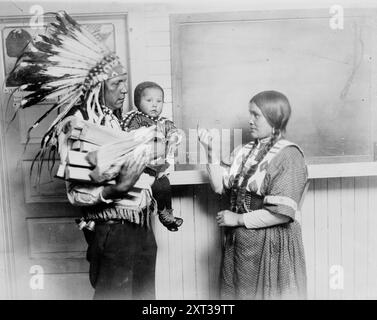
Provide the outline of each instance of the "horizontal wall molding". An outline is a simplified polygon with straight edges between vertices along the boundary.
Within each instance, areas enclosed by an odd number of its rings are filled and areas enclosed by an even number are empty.
[[[323,164],[314,164],[308,165],[308,175],[309,179],[333,178],[340,177],[358,177],[377,176],[377,162],[360,162],[356,163],[345,163]],[[181,185],[202,184],[209,183],[209,181],[206,170],[189,170],[185,171],[173,171],[170,175],[170,180],[172,185]]]

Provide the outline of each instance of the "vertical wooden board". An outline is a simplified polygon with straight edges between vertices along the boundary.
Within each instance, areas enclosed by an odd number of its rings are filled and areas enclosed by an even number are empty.
[[[367,255],[368,259],[367,268],[368,290],[368,299],[377,299],[377,278],[376,274],[377,266],[377,231],[376,233],[377,227],[377,177],[369,177],[369,183],[368,212],[368,250]]]
[[[184,220],[183,224],[181,228],[182,236],[182,262],[183,270],[182,268],[183,276],[183,299],[197,299],[196,278],[195,249],[195,227],[193,195],[193,186],[185,186],[184,192],[181,193],[181,216]]]
[[[315,283],[316,285],[315,263],[316,259],[315,242],[315,216],[314,189],[314,180],[312,180],[302,206],[302,219],[301,223],[302,227],[303,243],[304,244],[305,256],[307,275],[307,283],[308,299],[315,299],[316,295],[316,290]]]
[[[147,40],[147,45],[148,47],[152,47],[165,46],[170,47],[170,33],[167,31],[159,31],[155,32],[153,31],[149,31],[146,36]]]
[[[128,33],[129,41],[133,45],[129,46],[129,60],[130,68],[132,71],[131,85],[134,87],[139,83],[145,80],[148,76],[148,71],[147,64],[144,62],[148,61],[147,52],[147,46],[146,39],[145,35],[147,34],[147,22],[145,18],[143,10],[133,10],[132,14],[128,15],[128,28],[133,31]]]
[[[355,177],[355,225],[354,223],[355,230],[354,257],[355,263],[354,275],[355,281],[355,299],[365,299],[367,296],[367,242],[368,230],[367,226],[368,222],[367,220],[368,214],[368,181],[366,177]]]
[[[169,261],[169,247],[168,234],[166,230],[159,221],[158,216],[154,216],[153,223],[154,229],[157,245],[156,270],[156,277],[155,281],[156,283],[156,299],[170,299],[170,284]]]
[[[341,191],[342,225],[342,264],[344,268],[344,289],[342,299],[352,299],[354,296],[354,249],[354,217],[355,195],[355,187],[354,183],[355,179],[353,177],[341,178]]]
[[[168,234],[169,248],[169,254],[170,292],[170,299],[176,299],[180,300],[183,299],[183,282],[182,275],[183,271],[182,264],[182,254],[184,254],[182,249],[182,229],[180,228],[177,232],[172,232],[165,228],[165,232],[169,233]],[[180,195],[173,196],[172,206],[174,210],[174,216],[181,216],[181,206]]]
[[[163,13],[163,15],[156,16],[150,17],[147,18],[147,30],[156,32],[159,31],[170,31],[169,18],[166,13]]]
[[[196,282],[198,297],[198,299],[209,299],[209,285],[208,252],[213,249],[208,247],[208,242],[207,227],[208,223],[207,218],[207,211],[208,205],[206,187],[205,185],[198,185],[194,187],[194,197],[195,219],[195,251],[196,273]]]
[[[221,241],[221,232],[217,224],[215,219],[216,215],[220,210],[221,205],[219,196],[214,193],[209,185],[207,185],[208,203],[208,231],[209,241],[208,239],[209,251],[208,253],[209,257],[208,265],[209,271],[209,299],[219,299],[219,278],[221,259],[222,252]]]
[[[329,246],[329,277],[330,275],[329,284],[329,299],[341,299],[341,294],[343,289],[339,283],[337,282],[338,278],[337,279],[339,268],[342,268],[341,223],[341,178],[328,179],[328,209],[327,214],[328,218]]]
[[[319,179],[314,182],[315,193],[314,191],[315,211],[315,231],[316,235],[315,239],[316,261],[315,267],[316,277],[316,298],[321,299],[328,299],[329,290],[328,289],[329,278],[328,255],[328,233],[327,208],[328,204],[327,191],[327,179]]]
[[[144,9],[144,14],[146,18],[155,17],[159,17],[164,16],[167,14],[168,10],[165,4],[159,3],[146,3]]]

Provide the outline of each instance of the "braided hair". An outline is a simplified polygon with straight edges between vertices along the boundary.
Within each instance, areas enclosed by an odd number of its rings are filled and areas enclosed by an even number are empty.
[[[276,91],[263,91],[254,96],[250,101],[250,103],[254,103],[261,111],[263,115],[272,128],[272,133],[270,141],[258,152],[255,161],[256,163],[249,168],[245,168],[246,161],[258,145],[256,142],[253,147],[243,161],[235,177],[231,192],[231,211],[238,212],[244,209],[244,205],[246,193],[246,189],[249,178],[254,175],[260,163],[277,141],[282,138],[286,130],[286,127],[291,114],[291,109],[289,101],[285,95]],[[239,181],[242,176],[241,184],[239,186]]]

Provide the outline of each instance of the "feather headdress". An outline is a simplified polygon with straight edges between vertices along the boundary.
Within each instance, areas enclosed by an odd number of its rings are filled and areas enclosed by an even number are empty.
[[[28,92],[21,102],[16,112],[20,109],[25,109],[48,99],[60,98],[57,102],[34,123],[28,130],[28,142],[32,130],[53,111],[58,110],[58,115],[50,125],[41,142],[41,148],[35,159],[43,160],[46,153],[51,147],[55,148],[57,143],[56,130],[59,124],[67,115],[73,107],[79,105],[93,122],[98,122],[103,114],[100,96],[102,82],[126,72],[118,57],[93,35],[65,12],[61,11],[55,14],[55,21],[48,25],[46,34],[41,34],[31,41],[17,61],[7,79],[16,84],[19,90]]]

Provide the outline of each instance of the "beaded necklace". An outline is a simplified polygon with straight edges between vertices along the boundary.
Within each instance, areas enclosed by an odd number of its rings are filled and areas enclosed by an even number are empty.
[[[123,130],[127,129],[128,128],[130,123],[134,118],[135,116],[140,115],[145,117],[151,120],[157,124],[157,123],[163,119],[163,118],[159,116],[155,117],[152,117],[138,110],[134,110],[126,114],[126,115],[122,121],[122,123],[121,125]]]
[[[268,145],[268,141],[272,138],[271,137],[255,142],[252,148],[244,158],[239,168],[232,185],[230,201],[231,205],[231,211],[239,213],[240,209],[244,207],[244,203],[246,194],[246,190],[247,184],[250,178],[255,172],[257,168],[259,163],[265,155],[265,149]],[[255,156],[256,163],[250,166],[249,168],[245,167],[246,163],[250,158],[252,154],[262,144],[264,144]]]

